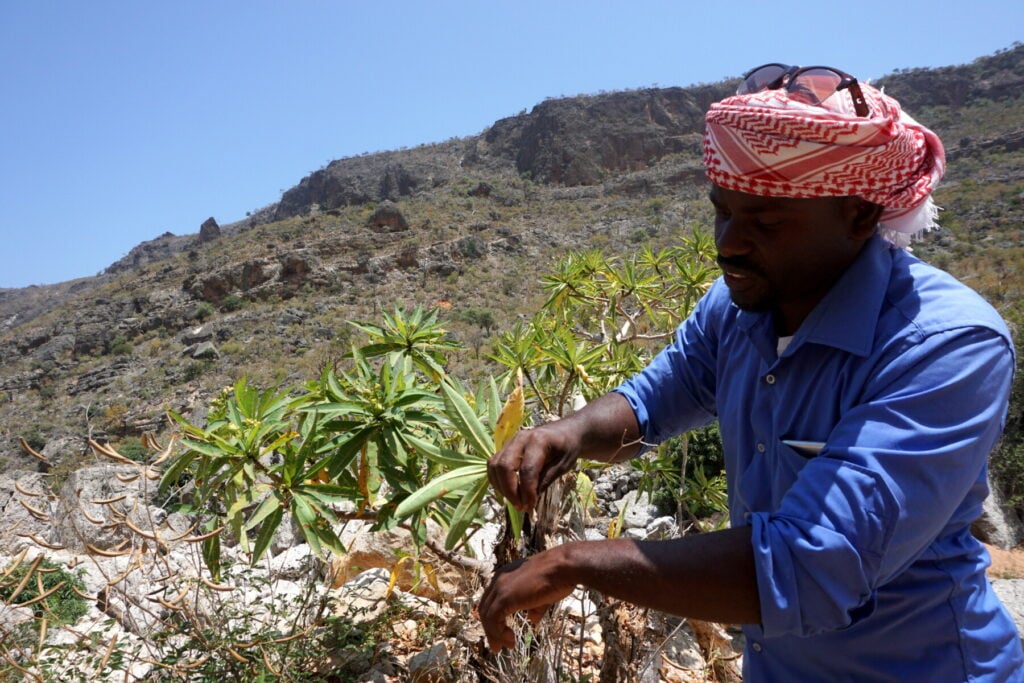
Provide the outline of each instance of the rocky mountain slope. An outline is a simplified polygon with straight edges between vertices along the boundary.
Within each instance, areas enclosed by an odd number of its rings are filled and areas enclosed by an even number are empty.
[[[138,246],[99,276],[59,284],[0,291],[0,470],[36,467],[17,444],[20,436],[70,471],[83,455],[87,436],[125,443],[147,430],[162,431],[167,407],[201,419],[209,396],[241,375],[284,386],[310,378],[344,353],[354,332],[345,320],[369,320],[397,305],[441,306],[451,335],[465,345],[457,370],[469,375],[485,371],[489,339],[517,315],[532,312],[541,293],[537,279],[566,251],[598,248],[613,254],[667,244],[709,223],[699,145],[704,109],[734,89],[736,80],[684,88],[649,89],[548,100],[528,112],[498,121],[480,135],[415,148],[338,160],[300,180],[276,202],[239,222],[221,226],[208,220],[196,234],[165,234]],[[1019,45],[968,65],[895,72],[881,83],[946,140],[951,164],[939,196],[945,225],[916,250],[971,282],[1014,321],[1020,316],[1021,225],[1024,218],[1024,46]],[[480,325],[479,311],[489,311],[494,324]]]

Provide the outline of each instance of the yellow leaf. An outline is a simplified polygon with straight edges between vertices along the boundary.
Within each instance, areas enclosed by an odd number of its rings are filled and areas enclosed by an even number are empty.
[[[585,368],[581,365],[577,364],[575,368],[577,374],[583,382],[590,386],[593,386],[593,381],[587,372]]]
[[[609,524],[607,534],[607,538],[612,539],[617,538],[619,534],[619,519],[612,519]]]
[[[436,571],[431,564],[424,562],[422,566],[427,580],[429,584],[437,593],[441,594],[441,589],[437,577]]]
[[[518,369],[515,382],[515,388],[509,396],[504,405],[494,430],[494,440],[496,452],[499,452],[518,430],[522,423],[525,410],[525,403],[522,383],[523,383],[522,371]]]
[[[409,563],[413,561],[411,556],[403,556],[395,563],[390,572],[390,577],[388,587],[385,595],[385,599],[389,598],[392,593],[401,573],[401,570],[404,564]]]

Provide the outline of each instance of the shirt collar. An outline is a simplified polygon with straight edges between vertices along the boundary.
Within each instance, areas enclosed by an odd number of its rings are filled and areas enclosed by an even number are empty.
[[[889,283],[892,260],[892,246],[876,235],[868,241],[853,262],[800,326],[784,355],[789,355],[805,342],[827,345],[861,356],[867,356],[872,350],[879,315]],[[739,311],[738,324],[753,337],[772,328],[772,314]]]

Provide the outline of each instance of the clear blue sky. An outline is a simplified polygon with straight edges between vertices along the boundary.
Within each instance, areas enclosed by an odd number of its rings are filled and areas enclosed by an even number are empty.
[[[497,119],[528,109],[545,98],[656,85],[665,86],[717,81],[768,61],[834,65],[867,80],[904,68],[963,64],[1024,39],[1024,0],[807,2],[719,0],[692,1],[474,0],[333,0],[0,0],[0,233],[4,255],[0,288],[57,282],[97,274],[137,244],[166,232],[193,234],[209,215],[223,224],[242,219],[246,212],[277,201],[283,191],[331,159],[478,134]]]

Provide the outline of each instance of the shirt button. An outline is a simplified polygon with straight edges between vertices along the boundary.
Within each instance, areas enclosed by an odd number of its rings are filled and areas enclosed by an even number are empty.
[[[773,374],[769,374],[764,377],[766,383],[770,385],[774,384],[776,380],[775,376]]]
[[[757,443],[756,447],[758,452],[760,453],[764,453],[766,451],[766,447],[764,443]]]
[[[761,644],[756,642],[752,644],[752,649],[756,652],[760,653],[763,649]]]

